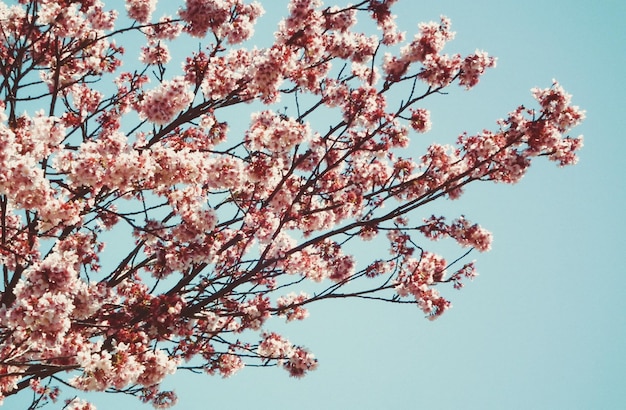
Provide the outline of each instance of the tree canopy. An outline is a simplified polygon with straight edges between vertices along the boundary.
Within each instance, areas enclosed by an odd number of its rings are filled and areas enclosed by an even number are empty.
[[[255,21],[264,13],[260,3],[240,0],[186,0],[174,14],[155,20],[155,0],[126,0],[126,17],[97,0],[23,1],[10,6],[0,2],[0,261],[3,271],[0,313],[0,397],[34,390],[33,408],[60,397],[58,388],[128,393],[162,408],[175,403],[175,393],[160,390],[162,379],[180,369],[230,376],[245,366],[282,366],[291,376],[300,377],[317,367],[317,358],[298,341],[291,341],[265,325],[272,316],[290,321],[307,319],[307,305],[326,299],[361,299],[418,306],[428,319],[438,319],[451,305],[438,289],[447,284],[457,289],[476,275],[475,263],[465,258],[471,250],[489,251],[492,234],[462,215],[451,219],[421,211],[435,201],[460,199],[470,183],[489,182],[513,184],[521,179],[535,158],[544,157],[560,166],[575,164],[582,139],[568,134],[585,116],[556,81],[547,89],[532,89],[533,105],[514,107],[490,130],[457,136],[449,145],[433,143],[422,153],[410,148],[411,140],[431,127],[430,114],[423,101],[452,87],[473,88],[497,60],[480,49],[468,55],[444,54],[444,46],[455,37],[448,18],[422,24],[410,39],[394,24],[393,0],[370,0],[330,8],[315,0],[292,0],[268,47],[254,47]],[[464,250],[448,259],[428,249],[428,240],[453,239]],[[372,246],[371,259],[354,258],[355,247]],[[67,409],[90,408],[88,403],[72,398]],[[182,50],[184,62],[171,57]],[[106,251],[116,241],[115,253]],[[184,43],[200,44],[195,50]]]

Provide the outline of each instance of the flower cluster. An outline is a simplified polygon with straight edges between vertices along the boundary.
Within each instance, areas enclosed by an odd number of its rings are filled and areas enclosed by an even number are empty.
[[[431,87],[438,88],[445,87],[458,77],[460,85],[468,89],[475,86],[487,68],[495,67],[496,59],[489,56],[486,52],[477,50],[475,53],[464,58],[457,54],[451,56],[441,53],[445,45],[454,38],[455,33],[450,30],[451,21],[446,17],[442,16],[440,22],[423,23],[419,25],[419,34],[415,36],[412,42],[402,48],[400,56],[397,57],[386,53],[384,67],[388,81],[398,81],[406,74],[413,63],[420,63],[424,66],[418,76]]]
[[[164,81],[155,89],[148,91],[143,95],[143,99],[138,106],[138,111],[141,116],[158,125],[163,125],[173,120],[175,116],[188,106],[193,99],[193,95],[189,89],[187,82],[181,77],[177,77],[170,81]]]
[[[152,14],[155,10],[157,1],[155,0],[126,0],[126,9],[129,17],[141,23],[147,23],[150,19]]]
[[[250,4],[246,4],[240,0],[225,0],[217,2],[202,0],[185,0],[185,8],[179,10],[179,15],[186,23],[185,30],[194,37],[204,37],[208,31],[212,31],[217,37],[225,37],[232,44],[241,43],[250,37],[253,33],[254,21],[263,14],[263,10],[260,4],[256,2]]]
[[[468,89],[474,87],[479,81],[480,76],[484,73],[487,68],[492,68],[496,66],[496,60],[494,57],[490,57],[485,51],[477,50],[475,54],[467,56],[463,61],[460,68],[459,84],[464,86]]]
[[[317,369],[317,361],[313,355],[305,349],[293,345],[286,339],[275,333],[263,334],[264,339],[259,345],[258,349],[259,355],[263,358],[278,360],[278,363],[282,365],[293,377],[303,377],[307,371],[311,371]]]
[[[252,115],[252,123],[246,135],[246,143],[249,149],[254,150],[267,150],[273,153],[283,153],[290,150],[296,145],[301,143],[307,139],[310,133],[310,128],[307,124],[303,124],[291,118],[287,118],[269,111],[266,111]]]
[[[414,297],[418,303],[418,305],[431,321],[441,316],[451,306],[450,302],[441,297],[438,291],[430,286],[431,285],[442,280],[446,273],[447,264],[445,260],[439,256],[428,252],[423,252],[419,259],[407,258],[397,278],[394,282],[396,292],[403,297],[410,295]]]
[[[77,398],[72,399],[72,400],[67,402],[65,407],[64,408],[64,409],[69,410],[96,410],[96,408],[93,404],[89,403],[84,400]]]
[[[421,232],[430,239],[437,240],[446,237],[450,237],[454,239],[463,247],[472,247],[482,252],[490,250],[492,239],[492,234],[477,224],[472,224],[463,217],[456,219],[449,226],[445,222],[445,217],[433,217],[424,220],[425,224],[420,227]]]
[[[431,127],[430,114],[428,110],[420,108],[420,109],[411,110],[411,114],[410,123],[412,128],[416,131],[422,133],[428,132]]]
[[[299,294],[293,292],[287,295],[279,297],[276,302],[277,308],[279,311],[279,316],[286,316],[286,321],[299,320],[305,320],[309,315],[309,311],[301,306],[309,299],[309,295],[303,292]]]

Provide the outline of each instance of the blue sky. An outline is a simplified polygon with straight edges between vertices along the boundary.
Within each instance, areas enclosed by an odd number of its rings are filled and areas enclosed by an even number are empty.
[[[390,409],[401,408],[460,409],[626,409],[626,353],[626,270],[623,266],[626,198],[625,162],[626,144],[624,111],[626,51],[626,4],[620,0],[551,2],[536,0],[521,2],[441,0],[435,2],[400,0],[395,8],[401,27],[412,35],[420,21],[437,20],[441,13],[451,18],[456,38],[445,51],[467,53],[481,48],[498,57],[498,67],[488,72],[477,87],[468,93],[459,88],[428,102],[432,110],[433,130],[414,145],[416,150],[434,139],[451,142],[463,131],[473,132],[495,127],[495,121],[520,104],[532,104],[530,87],[548,87],[555,77],[587,113],[587,120],[573,132],[586,135],[579,165],[561,169],[546,161],[538,161],[519,184],[510,186],[488,184],[470,187],[461,201],[440,203],[438,212],[454,217],[462,213],[493,232],[494,240],[492,252],[471,255],[477,259],[480,276],[461,291],[443,289],[455,307],[434,323],[427,321],[415,307],[353,301],[331,301],[312,306],[310,319],[284,327],[284,334],[292,341],[307,345],[320,360],[319,369],[302,380],[291,379],[284,370],[248,368],[229,379],[179,373],[165,384],[179,393],[179,408],[278,409]],[[287,0],[262,2],[267,12],[257,27],[258,32],[273,33],[278,16],[286,10]],[[99,410],[142,407],[137,401],[119,397],[95,397]],[[6,400],[6,408],[19,408],[18,401]]]

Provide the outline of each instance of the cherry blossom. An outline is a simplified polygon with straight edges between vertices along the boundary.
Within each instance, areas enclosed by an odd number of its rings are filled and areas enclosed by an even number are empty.
[[[411,126],[415,131],[423,133],[429,131],[431,127],[430,115],[429,111],[421,108],[419,109],[411,110],[411,115],[410,122]]]
[[[170,81],[165,81],[157,88],[149,91],[145,93],[138,109],[139,114],[158,125],[162,125],[169,122],[179,113],[191,103],[192,99],[192,95],[188,88],[187,84],[182,77],[177,77]],[[146,57],[145,63],[154,64],[152,57]],[[168,61],[160,61],[164,58],[160,55],[157,62],[162,63]]]
[[[75,398],[68,402],[65,408],[65,409],[70,410],[95,410],[96,408],[95,406],[79,398]]]
[[[126,0],[126,9],[129,17],[136,20],[141,23],[145,23],[149,21],[152,14],[155,10],[157,2],[156,0],[150,0],[146,1],[140,0]]]
[[[434,201],[457,200],[478,181],[512,184],[521,180],[534,161],[545,159],[561,166],[575,164],[584,139],[569,134],[586,116],[558,82],[531,90],[531,98],[479,133],[465,133],[447,143],[429,143],[428,134],[434,120],[425,99],[454,85],[470,91],[497,62],[482,49],[465,56],[451,51],[455,35],[449,18],[418,24],[416,36],[408,39],[395,20],[393,0],[365,0],[342,6],[326,5],[318,0],[291,0],[269,43],[253,45],[263,9],[259,2],[239,0],[180,0],[176,15],[164,15],[155,0],[126,0],[126,18],[102,1],[21,1],[10,6],[1,1],[0,80],[0,259],[5,277],[0,289],[0,401],[13,394],[32,395],[42,403],[60,401],[69,409],[96,408],[79,397],[82,391],[127,393],[159,409],[176,404],[176,392],[164,390],[161,383],[182,369],[230,378],[247,366],[276,366],[292,377],[302,377],[319,366],[313,353],[275,331],[275,317],[287,322],[307,320],[318,300],[356,298],[415,305],[430,321],[441,317],[452,305],[447,293],[477,277],[476,262],[464,260],[470,251],[488,252],[492,245],[492,233],[463,215],[425,217],[423,210]],[[454,241],[459,252],[441,256],[428,250],[431,240]]]
[[[278,316],[286,316],[286,321],[299,320],[305,320],[309,315],[308,311],[302,307],[302,304],[309,299],[309,295],[303,292],[298,295],[293,292],[287,295],[279,297],[276,302],[277,307],[281,312]]]

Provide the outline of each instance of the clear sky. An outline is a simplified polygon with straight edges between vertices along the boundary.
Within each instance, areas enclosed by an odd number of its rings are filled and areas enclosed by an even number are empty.
[[[626,179],[626,119],[624,99],[626,95],[626,3],[621,0],[585,1],[546,1],[450,0],[428,1],[400,0],[395,8],[401,26],[411,35],[420,21],[437,20],[441,13],[450,17],[457,36],[445,51],[467,53],[481,48],[498,57],[498,67],[488,72],[477,87],[469,92],[459,89],[431,101],[433,128],[416,146],[415,150],[434,139],[452,142],[460,132],[497,128],[494,121],[521,104],[533,105],[530,87],[549,87],[555,77],[587,113],[587,120],[573,132],[586,135],[578,166],[560,169],[547,161],[538,161],[518,185],[483,185],[471,187],[460,201],[440,204],[440,213],[455,217],[462,213],[494,233],[493,251],[475,255],[480,276],[461,291],[443,289],[455,307],[434,323],[427,321],[415,307],[353,301],[333,301],[311,306],[311,318],[284,328],[285,337],[308,346],[320,360],[319,369],[303,379],[292,379],[281,369],[247,368],[228,380],[180,372],[165,384],[178,392],[180,409],[423,409],[626,409],[626,296],[625,239]],[[267,11],[256,30],[271,34],[280,15],[285,13],[287,0],[261,1]],[[144,408],[136,400],[112,396],[94,398],[99,409]],[[7,400],[6,408],[18,408],[18,401]]]

